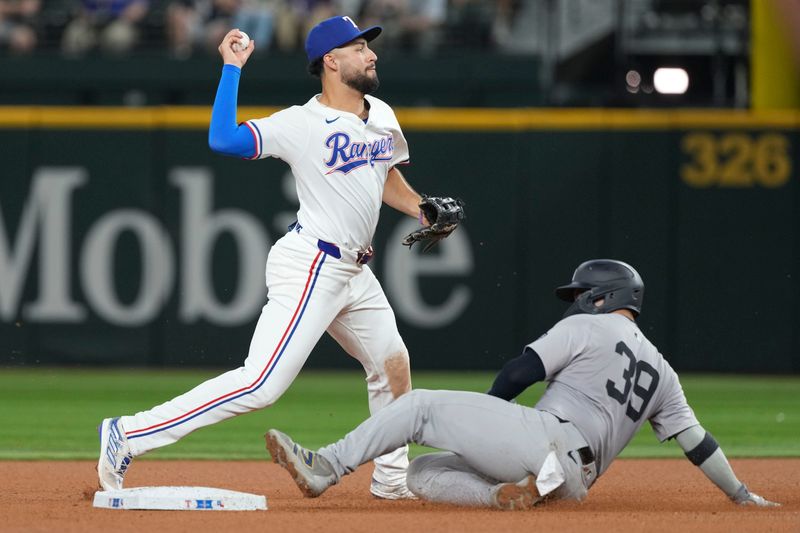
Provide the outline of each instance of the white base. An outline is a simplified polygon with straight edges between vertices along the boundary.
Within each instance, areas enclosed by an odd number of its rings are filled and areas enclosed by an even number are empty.
[[[205,510],[228,511],[267,510],[266,496],[209,487],[164,487],[142,487],[109,491],[99,491],[95,493],[93,506],[98,508],[140,510]]]

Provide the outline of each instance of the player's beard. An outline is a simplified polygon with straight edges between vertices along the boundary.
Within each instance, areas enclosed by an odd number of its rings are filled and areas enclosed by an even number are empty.
[[[376,71],[374,76],[370,76],[365,73],[359,72],[354,72],[351,74],[344,73],[342,80],[346,85],[363,94],[370,94],[379,88],[379,80]]]

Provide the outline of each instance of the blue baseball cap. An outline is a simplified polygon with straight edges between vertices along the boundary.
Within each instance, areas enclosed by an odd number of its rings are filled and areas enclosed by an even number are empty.
[[[382,31],[382,26],[374,26],[362,31],[350,17],[344,16],[335,16],[321,22],[311,29],[307,37],[305,47],[309,63],[323,56],[332,50],[352,41],[357,38],[362,37],[369,42],[378,36]]]

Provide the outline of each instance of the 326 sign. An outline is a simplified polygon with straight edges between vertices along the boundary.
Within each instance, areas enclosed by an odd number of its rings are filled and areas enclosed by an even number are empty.
[[[680,172],[683,182],[692,187],[699,188],[721,187],[732,188],[764,187],[773,188],[784,186],[789,180],[792,174],[791,147],[789,138],[784,134],[772,132],[753,134],[741,132],[731,132],[720,134],[705,132],[690,132],[681,139],[681,148],[685,157]]]

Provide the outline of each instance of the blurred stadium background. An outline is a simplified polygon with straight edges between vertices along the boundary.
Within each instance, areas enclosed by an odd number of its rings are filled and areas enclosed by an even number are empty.
[[[679,371],[796,374],[800,372],[800,150],[800,11],[792,0],[207,0],[0,0],[0,366],[50,366],[235,367],[242,361],[264,296],[263,270],[266,251],[285,230],[296,208],[292,176],[280,161],[243,162],[212,155],[206,144],[207,126],[221,65],[216,46],[229,27],[245,29],[257,42],[257,52],[245,68],[240,95],[240,119],[266,115],[279,107],[305,102],[319,87],[306,73],[302,42],[308,27],[335,13],[349,14],[363,25],[379,23],[387,29],[375,43],[382,86],[376,95],[395,106],[411,146],[410,182],[421,192],[464,197],[469,217],[461,229],[430,255],[401,247],[398,238],[415,224],[385,210],[376,239],[376,271],[394,307],[416,369],[495,370],[558,319],[564,309],[551,293],[582,260],[606,255],[635,264],[648,286],[641,327]],[[324,341],[307,363],[314,368],[357,368],[332,341]]]

